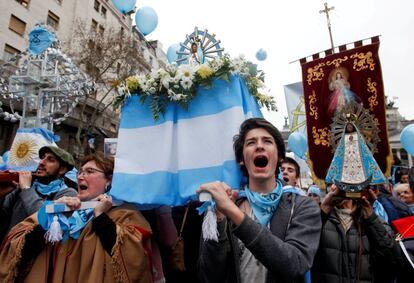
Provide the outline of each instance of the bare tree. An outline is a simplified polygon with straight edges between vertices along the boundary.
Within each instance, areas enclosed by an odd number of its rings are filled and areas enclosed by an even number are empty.
[[[76,135],[76,142],[82,156],[89,147],[87,145],[87,136],[92,133],[96,125],[97,121],[105,111],[111,110],[112,100],[117,84],[129,76],[139,73],[150,71],[151,67],[144,59],[140,46],[142,44],[138,39],[133,37],[130,31],[126,32],[122,28],[119,32],[112,29],[105,30],[101,28],[96,32],[97,27],[89,26],[83,22],[78,21],[77,26],[74,30],[77,32],[66,45],[65,51],[82,70],[90,76],[97,84],[96,92],[90,94],[79,106],[80,111],[79,124]],[[145,40],[143,44],[149,44]]]

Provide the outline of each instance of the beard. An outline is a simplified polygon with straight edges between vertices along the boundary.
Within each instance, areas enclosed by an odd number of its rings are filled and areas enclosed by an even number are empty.
[[[42,184],[46,184],[46,185],[55,180],[59,178],[59,175],[57,174],[55,175],[38,176],[36,176],[36,180],[40,183]]]

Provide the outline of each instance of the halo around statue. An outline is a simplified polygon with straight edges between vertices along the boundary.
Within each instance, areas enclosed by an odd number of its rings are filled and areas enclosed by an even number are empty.
[[[363,105],[353,101],[351,101],[340,111],[336,112],[333,118],[333,122],[331,125],[331,144],[333,151],[337,148],[339,141],[346,126],[350,118],[355,125],[363,136],[366,143],[368,147],[373,153],[377,153],[377,145],[380,141],[379,134],[379,129],[377,125],[377,122],[367,109],[362,106]]]
[[[209,60],[211,60],[218,56],[221,57],[223,53],[224,49],[220,47],[221,40],[215,40],[215,34],[210,34],[207,29],[203,31],[195,27],[193,32],[189,35],[186,35],[186,40],[182,43],[180,43],[181,48],[177,53],[178,57],[176,61],[179,64],[185,63],[192,64],[202,64]]]

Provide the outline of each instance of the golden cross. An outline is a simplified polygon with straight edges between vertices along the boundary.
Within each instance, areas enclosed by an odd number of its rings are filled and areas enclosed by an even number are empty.
[[[324,9],[319,11],[320,14],[324,13],[326,14],[327,22],[330,38],[331,43],[332,53],[334,53],[334,46],[333,39],[332,35],[331,26],[329,15],[329,12],[335,8],[333,6],[328,8],[328,5],[325,1],[324,6],[325,7]]]

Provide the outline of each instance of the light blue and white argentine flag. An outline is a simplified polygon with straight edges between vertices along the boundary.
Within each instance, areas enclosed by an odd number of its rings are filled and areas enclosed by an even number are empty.
[[[40,128],[21,128],[17,130],[17,131],[10,150],[9,158],[7,166],[7,169],[19,171],[35,171],[37,168],[40,160],[39,155],[39,149],[44,146],[51,146],[49,145],[57,146],[55,142],[59,141],[60,138],[52,132],[46,129]]]
[[[164,115],[157,121],[153,121],[149,99],[141,106],[138,96],[132,96],[124,106],[122,110],[122,115],[118,138],[118,143],[111,194],[117,199],[142,205],[150,204],[181,205],[195,197],[195,191],[201,184],[216,181],[222,181],[234,188],[239,188],[241,177],[240,166],[236,163],[232,145],[233,136],[238,133],[238,129],[244,120],[251,117],[263,117],[256,101],[249,93],[244,81],[239,76],[232,76],[229,82],[217,79],[213,83],[212,87],[208,89],[200,87],[197,91],[197,95],[191,103],[187,111],[175,104],[169,104]]]

